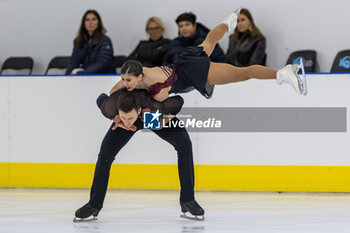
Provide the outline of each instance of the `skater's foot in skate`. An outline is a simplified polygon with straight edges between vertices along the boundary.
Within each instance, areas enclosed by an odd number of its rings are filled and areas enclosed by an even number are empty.
[[[195,220],[204,220],[204,209],[194,200],[186,202],[184,202],[180,201],[181,209],[183,213],[181,216],[181,217],[190,219]]]
[[[276,80],[278,84],[287,83],[291,85],[293,87],[297,94],[307,95],[307,88],[305,75],[304,68],[302,60],[301,59],[300,64],[301,65],[295,64],[288,65],[277,71],[277,78]],[[302,72],[302,76],[297,75],[300,68]]]
[[[227,25],[226,26],[228,27],[228,31],[226,32],[231,33],[232,33],[235,28],[236,28],[237,24],[237,18],[240,12],[241,8],[240,8],[238,9],[234,12],[227,16],[222,23]]]
[[[75,217],[73,220],[74,222],[87,221],[97,220],[97,217],[99,213],[100,209],[96,208],[92,206],[88,203],[82,207],[78,209],[75,213]]]

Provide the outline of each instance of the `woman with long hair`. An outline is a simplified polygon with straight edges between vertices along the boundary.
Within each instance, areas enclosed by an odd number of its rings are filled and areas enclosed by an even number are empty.
[[[229,47],[226,55],[228,63],[240,67],[244,67],[257,64],[258,65],[265,65],[266,61],[266,40],[264,36],[256,25],[252,16],[248,9],[243,8],[238,16],[236,29],[235,27],[234,32],[229,38]]]
[[[74,46],[71,58],[67,67],[66,74],[93,74],[116,73],[112,66],[113,58],[113,49],[112,42],[109,37],[104,34],[106,34],[106,30],[103,25],[101,18],[97,11],[93,10],[89,10],[85,12],[82,18],[78,34],[74,41]]]

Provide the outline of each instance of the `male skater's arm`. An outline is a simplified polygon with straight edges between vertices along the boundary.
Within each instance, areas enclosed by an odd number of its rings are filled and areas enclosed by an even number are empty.
[[[151,111],[155,111],[159,110],[162,114],[169,114],[176,115],[181,109],[184,103],[183,97],[179,96],[173,96],[168,98],[162,102],[156,101],[156,100],[152,98],[150,94],[143,90],[134,90],[136,91],[131,91],[140,102],[140,104],[143,109],[148,108],[150,108]]]
[[[146,91],[142,90],[136,90],[131,92],[139,102],[142,108],[149,108],[153,111],[159,110],[162,114],[171,114],[175,115],[180,111],[184,103],[183,97],[179,96],[174,96],[170,97],[163,102],[159,102],[153,99]],[[112,119],[118,114],[117,101],[120,94],[126,90],[122,89],[112,93],[109,97],[105,94],[101,94],[97,100],[97,104],[101,110],[102,114],[108,119]]]
[[[112,127],[112,130],[114,130],[118,127],[120,127],[126,130],[131,130],[135,132],[136,128],[133,124],[133,126],[129,128],[125,126],[119,117],[119,112],[117,106],[117,101],[120,95],[123,91],[127,91],[125,89],[121,89],[116,91],[109,96],[108,95],[104,93],[99,96],[96,102],[101,111],[102,114],[107,118],[114,121],[113,122],[116,124]]]
[[[111,120],[115,118],[116,114],[117,116],[119,112],[117,106],[117,102],[118,98],[123,91],[123,89],[119,89],[121,90],[116,91],[109,96],[107,94],[103,93],[100,95],[96,101],[97,104],[102,113],[106,118],[111,119]]]
[[[175,115],[180,112],[182,107],[184,103],[184,101],[182,97],[177,95],[178,96],[174,96],[170,97],[164,101],[163,102],[159,102],[153,99],[152,98],[151,109],[154,110],[160,110],[158,111],[164,114],[170,114]]]
[[[180,112],[184,102],[183,98],[180,96],[173,96],[168,98],[164,101],[163,102],[159,102],[152,98],[149,94],[139,93],[139,95],[144,95],[139,97],[139,98],[144,100],[144,106],[150,106],[150,110],[155,111],[159,110],[159,112],[163,114],[163,117],[162,124],[167,124],[169,120],[171,120],[176,114]]]
[[[143,90],[135,90],[131,92],[135,97],[140,104],[143,109],[147,109],[154,111],[159,110],[162,114],[167,115],[176,115],[181,109],[183,105],[184,101],[181,96],[173,96],[169,98],[162,102],[159,102],[153,99],[150,94]],[[109,97],[105,94],[101,94],[97,100],[97,104],[101,110],[102,114],[107,118],[112,120],[116,123],[113,129],[114,129],[120,126],[125,129],[130,130],[130,128],[125,128],[125,127],[120,120],[118,116],[118,109],[117,104],[118,98],[123,91],[127,91],[124,88],[113,93]]]

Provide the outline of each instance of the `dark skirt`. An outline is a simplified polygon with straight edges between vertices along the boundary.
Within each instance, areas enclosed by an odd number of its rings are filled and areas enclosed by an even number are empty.
[[[178,75],[178,79],[172,86],[170,93],[181,93],[188,92],[194,89],[198,90],[204,97],[209,98],[212,96],[214,85],[207,84],[207,80],[209,69],[210,64],[210,60],[205,51],[203,51],[203,47],[191,46],[184,52],[177,57],[175,61],[171,66],[175,68]]]

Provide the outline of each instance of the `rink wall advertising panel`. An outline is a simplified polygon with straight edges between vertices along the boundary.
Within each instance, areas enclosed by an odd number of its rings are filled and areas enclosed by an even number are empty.
[[[185,101],[183,109],[179,114],[186,116],[189,112],[203,116],[215,116],[206,122],[213,127],[220,119],[225,129],[232,126],[229,130],[196,130],[188,129],[192,142],[195,167],[196,190],[205,190],[335,192],[350,192],[350,157],[348,121],[350,74],[313,74],[307,76],[309,89],[309,93],[306,97],[296,95],[291,87],[286,85],[277,85],[274,80],[263,81],[255,80],[223,86],[216,86],[212,99],[206,99],[195,91],[182,95]],[[112,122],[102,116],[96,104],[96,98],[103,92],[108,94],[111,87],[119,80],[119,76],[0,76],[0,187],[90,188],[101,142]],[[173,147],[149,130],[138,131],[117,156],[112,167],[109,187],[117,189],[162,189],[175,190],[180,189],[177,170],[177,154]],[[298,128],[302,119],[306,126]],[[206,124],[204,119],[200,125]]]

